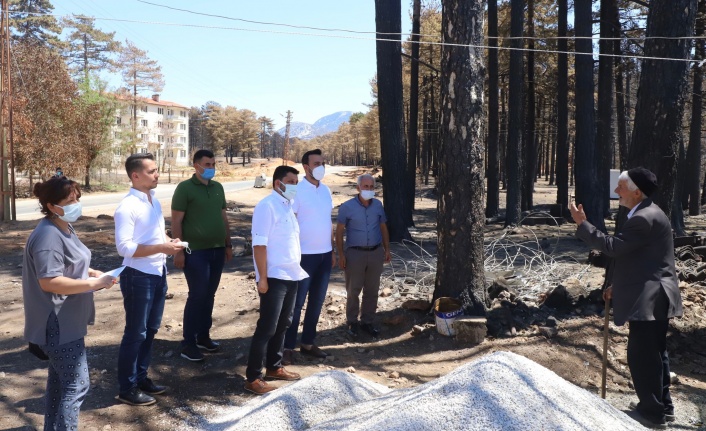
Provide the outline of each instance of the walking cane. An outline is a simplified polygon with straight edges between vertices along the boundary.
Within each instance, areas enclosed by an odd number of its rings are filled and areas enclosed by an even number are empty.
[[[606,387],[607,365],[608,344],[609,332],[609,320],[610,301],[609,299],[605,301],[604,333],[603,336],[603,351],[602,372],[601,393],[601,397],[605,400],[606,392]]]

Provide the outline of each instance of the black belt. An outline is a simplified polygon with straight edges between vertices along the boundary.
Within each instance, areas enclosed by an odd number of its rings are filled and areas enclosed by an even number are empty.
[[[351,246],[348,248],[365,251],[373,251],[379,248],[381,244],[378,244],[374,246]]]

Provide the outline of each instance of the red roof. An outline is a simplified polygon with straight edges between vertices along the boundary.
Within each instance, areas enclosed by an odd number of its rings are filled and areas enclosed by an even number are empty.
[[[186,106],[173,102],[160,99],[159,101],[155,101],[154,99],[140,96],[138,95],[137,99],[139,103],[158,106],[171,107],[183,108],[189,110],[190,108]],[[132,101],[132,95],[128,94],[114,94],[115,97],[121,100]]]

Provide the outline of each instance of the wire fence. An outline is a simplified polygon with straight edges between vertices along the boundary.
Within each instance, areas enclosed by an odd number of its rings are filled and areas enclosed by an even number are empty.
[[[552,252],[556,250],[562,235],[555,235],[553,240],[547,239],[546,234],[538,235],[536,231],[526,226],[507,228],[498,238],[486,238],[484,245],[486,286],[488,286],[499,276],[512,280],[512,284],[520,296],[527,299],[536,299],[544,292],[569,278],[581,279],[589,270],[590,265],[583,263],[570,254],[556,254]],[[392,255],[391,265],[385,267],[382,277],[382,284],[408,297],[427,298],[434,292],[436,273],[437,257],[424,248],[423,242],[404,241]],[[559,220],[544,212],[531,212],[520,221],[520,225],[525,218],[533,216],[542,216],[554,219],[557,231],[561,233]],[[520,230],[525,234],[521,240],[517,237]],[[531,239],[525,239],[528,233]]]

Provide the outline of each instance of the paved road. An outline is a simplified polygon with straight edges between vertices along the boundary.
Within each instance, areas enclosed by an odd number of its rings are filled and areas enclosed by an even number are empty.
[[[97,215],[101,213],[112,215],[125,193],[115,193],[85,194],[81,199],[84,215]],[[17,206],[16,211],[18,220],[27,220],[38,219],[43,216],[39,211],[37,199],[19,199],[15,202]],[[155,189],[157,198],[162,204],[164,212],[168,209],[166,202],[171,200],[176,184],[160,183],[158,187]],[[252,188],[254,185],[254,180],[245,180],[247,181],[222,182],[226,194],[237,191]],[[327,173],[335,173],[349,171],[355,169],[354,167],[342,166],[327,166]],[[271,177],[267,182],[271,184]]]

